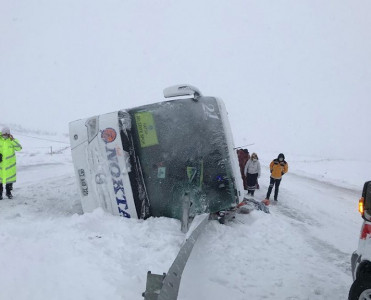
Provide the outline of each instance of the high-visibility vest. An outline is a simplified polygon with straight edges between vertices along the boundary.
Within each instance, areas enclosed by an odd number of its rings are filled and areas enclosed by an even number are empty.
[[[10,138],[4,138],[0,135],[0,152],[2,155],[2,161],[0,164],[0,182],[3,184],[12,183],[16,182],[16,156],[15,151],[20,151],[22,148],[18,140],[16,139],[11,140]]]

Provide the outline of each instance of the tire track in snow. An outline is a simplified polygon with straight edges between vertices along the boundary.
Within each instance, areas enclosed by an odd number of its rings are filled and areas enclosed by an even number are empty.
[[[325,261],[330,262],[335,266],[347,274],[351,274],[351,270],[350,255],[338,249],[334,246],[327,242],[311,234],[311,232],[308,227],[309,226],[322,227],[321,223],[309,216],[304,217],[302,213],[296,209],[294,209],[284,204],[279,203],[274,206],[277,211],[285,217],[289,219],[291,223],[295,224],[294,229],[300,231],[307,241],[309,246],[319,254]]]

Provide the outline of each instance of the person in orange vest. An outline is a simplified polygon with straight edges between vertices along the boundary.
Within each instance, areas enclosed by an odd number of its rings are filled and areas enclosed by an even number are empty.
[[[280,153],[277,158],[273,160],[270,164],[270,170],[271,174],[270,179],[270,183],[265,200],[269,200],[269,198],[273,189],[273,186],[275,186],[274,197],[274,201],[278,201],[278,197],[279,187],[281,182],[282,176],[288,172],[288,164],[285,160],[285,157],[283,153]]]

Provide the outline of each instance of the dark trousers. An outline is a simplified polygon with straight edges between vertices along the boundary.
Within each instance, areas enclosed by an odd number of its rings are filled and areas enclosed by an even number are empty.
[[[13,189],[13,183],[8,183],[8,185],[7,183],[5,187],[6,189],[6,194],[10,194],[12,189]],[[0,184],[0,193],[2,196],[3,190],[3,184]]]
[[[254,173],[256,174],[247,174],[247,189],[249,194],[254,195],[254,193],[256,188],[258,173]]]
[[[278,179],[273,179],[275,178],[270,177],[270,183],[266,197],[268,200],[269,198],[273,188],[274,185],[275,187],[274,196],[274,200],[277,200],[279,190],[279,186],[282,178]]]

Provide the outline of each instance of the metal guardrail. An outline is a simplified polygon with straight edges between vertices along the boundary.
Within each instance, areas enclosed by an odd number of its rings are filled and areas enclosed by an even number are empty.
[[[180,285],[181,277],[186,264],[194,245],[196,242],[200,234],[205,227],[210,217],[209,213],[204,215],[198,216],[200,218],[197,220],[199,223],[196,228],[195,228],[182,246],[176,258],[170,268],[167,274],[164,273],[163,275],[153,274],[149,271],[147,274],[147,278],[146,291],[142,295],[144,298],[144,300],[177,300]]]

